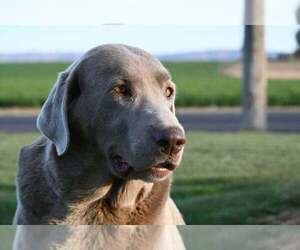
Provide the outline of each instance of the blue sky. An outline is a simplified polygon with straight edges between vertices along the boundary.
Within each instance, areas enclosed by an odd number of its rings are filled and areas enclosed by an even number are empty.
[[[69,0],[8,0],[10,1],[1,0],[1,9],[0,24],[7,24],[38,25],[97,25],[105,23],[144,24],[151,25],[239,25],[243,19],[243,6],[244,0],[140,0],[87,0],[83,1]],[[265,0],[266,4],[266,23],[269,25],[288,25],[295,24],[295,16],[294,14],[296,6],[300,4],[300,0]]]
[[[224,49],[240,49],[243,37],[243,26],[145,26],[139,25],[133,26],[103,26],[33,26],[24,26],[20,27],[16,26],[4,26],[0,27],[1,40],[0,43],[0,53],[29,52],[83,52],[94,46],[105,43],[123,43],[141,47],[155,54],[174,53],[179,52]],[[279,52],[289,52],[294,50],[296,46],[294,37],[296,29],[296,26],[268,26],[266,29],[266,43],[268,51]]]
[[[242,43],[243,33],[243,0],[153,0],[149,1],[143,0],[109,0],[104,1],[88,0],[78,2],[69,0],[54,0],[50,1],[30,0],[22,1],[18,0],[2,1],[0,20],[0,53],[23,52],[59,52],[66,51],[82,52],[94,46],[105,43],[125,43],[145,48],[154,53],[170,53],[187,51],[221,49],[239,49]],[[266,0],[266,44],[269,51],[292,52],[296,46],[294,36],[297,29],[295,14],[296,7],[300,5],[300,0]],[[118,23],[127,24],[118,26],[106,25],[105,24]]]

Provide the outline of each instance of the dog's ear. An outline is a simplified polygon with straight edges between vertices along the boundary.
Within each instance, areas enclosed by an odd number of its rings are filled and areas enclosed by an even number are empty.
[[[77,85],[76,68],[73,64],[67,70],[59,74],[57,81],[53,87],[47,99],[43,105],[41,111],[38,116],[37,121],[37,127],[42,134],[54,143],[57,153],[59,156],[65,153],[69,145],[70,141],[70,135],[68,123],[68,106],[72,98],[71,95],[72,89],[74,89],[74,85]]]

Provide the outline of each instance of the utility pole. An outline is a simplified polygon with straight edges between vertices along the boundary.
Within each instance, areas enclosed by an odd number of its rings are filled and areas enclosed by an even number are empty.
[[[266,65],[265,41],[264,20],[264,0],[245,0],[245,26],[244,35],[243,58],[243,91],[242,95],[243,101],[243,118],[242,125],[243,129],[254,130],[267,130],[267,88]]]

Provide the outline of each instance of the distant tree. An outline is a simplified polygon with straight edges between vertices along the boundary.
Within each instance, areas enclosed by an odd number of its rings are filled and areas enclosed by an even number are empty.
[[[300,57],[300,30],[298,30],[296,34],[297,47],[295,53],[296,57]]]
[[[298,57],[300,57],[300,29],[299,29],[296,34],[297,48],[295,52],[295,55]],[[297,22],[300,26],[300,7],[299,7],[296,12],[296,16]]]
[[[243,58],[243,117],[242,126],[244,129],[255,130],[265,130],[267,127],[267,116],[266,111],[267,107],[266,84],[267,86],[266,73],[265,37],[264,30],[264,0],[245,0],[245,26],[244,35]]]

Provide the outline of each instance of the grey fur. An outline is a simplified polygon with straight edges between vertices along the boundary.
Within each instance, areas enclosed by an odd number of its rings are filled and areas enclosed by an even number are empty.
[[[174,113],[174,97],[166,99],[164,89],[168,86],[175,88],[168,72],[159,61],[143,50],[129,46],[116,44],[99,46],[89,51],[70,66],[67,70],[60,74],[39,115],[37,125],[43,137],[21,149],[19,157],[19,168],[17,180],[18,205],[13,224],[23,225],[48,224],[144,224],[176,225],[185,223],[169,195],[170,176],[158,182],[148,175],[149,166],[168,159],[163,155],[159,154],[151,130],[173,127],[183,130]],[[121,154],[133,169],[125,179],[117,174],[111,165],[109,155],[112,149]],[[121,81],[129,84],[134,94],[129,100],[112,93],[112,86]],[[125,219],[140,206],[138,216],[131,220]],[[174,161],[177,166],[181,162],[182,150],[180,156]],[[158,204],[153,206],[149,202]],[[172,230],[172,234],[179,232]]]

